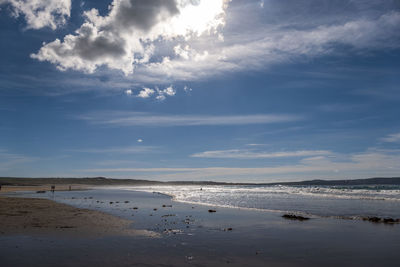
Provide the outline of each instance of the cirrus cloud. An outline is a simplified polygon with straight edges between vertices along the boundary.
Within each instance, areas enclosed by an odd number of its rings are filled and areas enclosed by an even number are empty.
[[[398,133],[390,134],[385,137],[381,138],[381,141],[385,142],[394,143],[400,143],[400,132]]]
[[[297,115],[269,114],[232,115],[182,115],[158,114],[142,112],[129,112],[110,111],[106,112],[94,112],[78,116],[77,119],[83,120],[89,123],[99,125],[104,125],[122,127],[138,126],[159,127],[188,126],[216,126],[239,125],[264,124],[279,123],[285,123],[303,120],[304,117]]]
[[[228,150],[222,150],[206,151],[198,153],[192,154],[191,157],[202,158],[220,158],[243,159],[259,159],[272,158],[295,157],[301,157],[320,156],[324,156],[331,155],[332,152],[324,150],[306,150],[292,151],[270,152],[263,152],[247,150],[239,149],[232,149]]]

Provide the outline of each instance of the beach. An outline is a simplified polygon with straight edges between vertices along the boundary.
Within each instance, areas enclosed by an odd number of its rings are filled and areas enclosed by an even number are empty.
[[[17,234],[40,235],[52,235],[85,236],[121,235],[125,236],[134,235],[145,235],[152,236],[152,232],[142,231],[137,231],[129,228],[132,222],[98,211],[76,208],[68,205],[62,204],[46,199],[22,198],[4,197],[0,196],[0,234],[5,235]]]
[[[305,221],[283,219],[281,213],[176,202],[168,195],[108,188],[82,191],[65,191],[41,193],[36,192],[19,194],[8,200],[19,206],[25,201],[34,206],[36,201],[54,205],[58,210],[61,206],[66,210],[80,210],[84,215],[73,220],[65,214],[61,224],[45,220],[40,231],[20,227],[14,231],[8,231],[0,235],[0,239],[2,266],[55,266],[148,266],[321,266],[377,266],[388,265],[399,260],[398,252],[400,248],[400,229],[398,224],[392,225],[378,224],[356,220],[347,220],[315,217]],[[2,210],[2,214],[16,225],[21,223],[8,213],[11,204]],[[99,218],[92,214],[107,216],[107,224],[101,224]],[[136,234],[126,235],[126,220],[130,222],[129,228]],[[20,198],[21,196],[42,198],[38,200]],[[76,228],[57,228],[57,226],[79,226]],[[30,210],[38,215],[39,210]],[[156,233],[148,236],[142,233]]]

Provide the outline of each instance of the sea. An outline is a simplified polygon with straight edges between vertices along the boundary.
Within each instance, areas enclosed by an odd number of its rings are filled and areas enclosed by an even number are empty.
[[[210,186],[188,185],[179,185],[167,186],[163,185],[161,186],[149,186],[119,187],[119,189],[165,194],[171,196],[174,201],[196,204],[221,207],[248,209],[254,209],[262,211],[292,213],[301,215],[325,217],[332,217],[348,219],[359,219],[372,216],[396,218],[400,218],[400,185],[373,185],[341,186],[304,186],[268,185],[264,186],[252,185],[214,185]]]

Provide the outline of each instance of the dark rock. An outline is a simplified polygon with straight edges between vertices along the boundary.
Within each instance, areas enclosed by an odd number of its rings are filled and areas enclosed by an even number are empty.
[[[374,216],[372,217],[363,217],[362,220],[371,222],[376,223],[380,223],[391,224],[400,223],[400,219],[386,218],[382,218]]]
[[[216,210],[210,209],[208,211],[209,213],[213,213],[217,211]]]
[[[155,211],[157,211],[157,208],[152,209]]]
[[[115,202],[109,202],[109,204],[113,204]]]
[[[137,207],[133,207],[134,210],[137,210],[139,208]]]
[[[301,221],[308,220],[311,218],[300,216],[301,215],[289,214],[285,214],[281,216],[284,217],[282,218],[293,220],[297,220]]]
[[[400,219],[386,218],[384,218],[383,221],[383,223],[387,223],[390,224],[395,223],[399,223],[400,221]]]
[[[367,220],[371,222],[377,223],[381,222],[382,219],[378,217],[367,217],[364,219],[362,220]]]
[[[46,193],[46,191],[40,190],[41,191],[36,191],[36,193]]]
[[[124,201],[124,203],[129,203],[129,201]]]
[[[162,205],[162,207],[165,207],[163,208],[168,207],[172,207],[172,205],[164,205],[166,204]]]

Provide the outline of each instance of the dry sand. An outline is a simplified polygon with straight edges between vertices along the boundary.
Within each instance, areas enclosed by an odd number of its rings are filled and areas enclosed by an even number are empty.
[[[130,228],[132,221],[124,219],[98,211],[77,208],[45,199],[24,198],[8,197],[0,196],[0,235],[19,234],[57,234],[71,236],[94,237],[107,235],[124,236],[132,236],[139,235],[153,237],[158,236],[155,233],[144,230],[135,230]],[[12,188],[3,186],[1,193],[13,191],[31,191],[32,187],[14,187]],[[35,187],[33,190],[47,190],[51,187],[45,186]],[[61,186],[55,189],[62,190]]]

